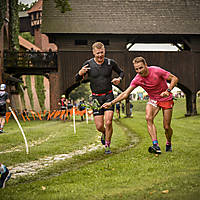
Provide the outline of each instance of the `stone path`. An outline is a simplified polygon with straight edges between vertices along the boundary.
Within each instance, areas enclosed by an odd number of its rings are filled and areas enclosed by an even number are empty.
[[[104,147],[100,142],[100,137],[98,134],[97,137],[94,143],[90,145],[86,146],[79,150],[76,150],[72,152],[64,154],[60,154],[49,156],[44,157],[39,159],[39,160],[23,163],[19,163],[15,166],[8,166],[8,168],[12,174],[12,178],[16,178],[22,176],[29,175],[33,175],[37,173],[41,170],[47,167],[51,166],[57,162],[65,160],[74,157],[74,156],[86,154],[87,152],[96,151],[96,150],[104,148]],[[130,148],[134,146],[138,143],[139,139],[133,135],[132,134],[126,127],[123,127],[125,132],[127,132],[127,133],[130,138],[130,144],[124,148],[120,149],[119,152],[123,151],[128,149],[126,148]],[[39,145],[53,137],[54,137],[54,135],[50,135],[50,136],[44,139],[40,139],[29,144],[29,147],[32,147],[36,145]],[[20,151],[24,150],[24,146],[18,146],[6,151],[0,152],[0,154],[5,153],[7,153],[15,151]]]
[[[95,151],[95,150],[103,148],[104,147],[100,144],[98,144],[100,140],[100,137],[98,137],[98,140],[93,144],[86,146],[84,146],[81,150],[77,150],[69,153],[67,154],[61,154],[45,157],[38,160],[25,163],[20,163],[16,165],[18,166],[8,166],[8,168],[12,174],[12,178],[16,178],[20,176],[31,175],[38,173],[41,170],[52,165],[57,162],[67,159],[71,158],[78,155],[82,155],[88,152]],[[38,142],[37,144],[39,144]],[[2,153],[1,151],[0,153]]]

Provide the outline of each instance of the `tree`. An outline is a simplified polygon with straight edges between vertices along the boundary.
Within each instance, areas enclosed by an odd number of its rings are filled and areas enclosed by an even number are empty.
[[[90,94],[90,90],[88,82],[87,84],[82,84],[71,92],[69,96],[69,97],[75,101],[82,98],[87,99],[88,99],[88,98]]]
[[[30,9],[30,8],[29,4],[24,4],[21,2],[19,3],[18,4],[18,10],[21,11],[26,11]]]
[[[71,11],[71,8],[69,3],[68,0],[54,0],[56,4],[56,8],[59,8],[62,13],[65,13],[67,11]],[[37,1],[34,2],[29,5],[30,4],[23,4],[22,2],[18,3],[18,10],[21,11],[26,11],[33,7],[33,6]]]
[[[22,32],[24,33],[20,33],[20,34],[23,38],[27,40],[33,44],[34,44],[34,38],[31,34],[30,32]]]
[[[59,8],[62,13],[65,13],[67,11],[71,11],[71,8],[69,3],[68,0],[54,0],[56,4],[56,8]]]

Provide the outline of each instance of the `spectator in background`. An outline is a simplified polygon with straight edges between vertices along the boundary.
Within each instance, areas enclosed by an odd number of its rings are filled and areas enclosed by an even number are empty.
[[[125,112],[125,108],[124,103],[121,104],[122,110],[123,115]]]
[[[8,93],[4,90],[6,89],[6,85],[5,84],[1,84],[0,87],[0,134],[3,133],[3,130],[5,122],[6,114],[6,104],[10,104],[10,100],[8,96]]]
[[[4,188],[7,181],[10,179],[11,175],[11,174],[6,166],[1,163],[0,164],[0,172],[1,176],[0,181],[0,188]]]
[[[73,107],[73,105],[71,101],[72,100],[68,100],[67,104],[67,108],[68,112],[67,110],[68,114],[68,118],[70,121],[71,116],[70,111]]]
[[[133,105],[130,101],[130,117],[132,115],[133,107]]]
[[[63,94],[61,97],[60,101],[58,103],[59,107],[60,105],[60,110],[62,110],[62,111],[67,109],[67,103],[66,96]],[[63,120],[65,121],[66,117],[65,113],[63,116]]]
[[[79,103],[79,104],[78,108],[80,112],[81,111],[85,110],[85,106],[83,105],[85,105],[85,101],[83,100],[82,99]],[[85,118],[85,112],[81,117],[82,122]]]
[[[120,113],[120,102],[116,103],[116,109],[117,117],[120,118],[121,118]]]

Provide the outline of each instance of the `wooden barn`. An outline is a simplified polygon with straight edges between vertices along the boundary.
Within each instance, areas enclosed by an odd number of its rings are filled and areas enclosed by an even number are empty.
[[[58,49],[58,72],[54,74],[50,75],[51,101],[51,108],[55,108],[60,95],[63,93],[69,94],[78,85],[75,81],[74,77],[84,61],[92,57],[91,46],[95,41],[102,41],[106,47],[106,56],[115,59],[125,72],[125,78],[119,87],[124,90],[128,87],[135,74],[132,64],[133,58],[140,55],[146,58],[149,65],[156,65],[164,68],[179,77],[178,87],[185,93],[187,106],[186,109],[186,115],[193,115],[197,114],[196,105],[196,95],[200,88],[200,14],[200,0],[186,0],[182,1],[176,0],[102,0],[68,0],[72,10],[62,13],[56,6],[54,0],[43,0],[42,28],[42,32],[48,35],[51,41],[57,45]],[[179,51],[175,52],[143,51],[129,51],[130,47],[136,43],[171,43],[178,47]]]

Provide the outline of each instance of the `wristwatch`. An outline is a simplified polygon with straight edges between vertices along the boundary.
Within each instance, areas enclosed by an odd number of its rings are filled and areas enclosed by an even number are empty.
[[[167,91],[170,92],[171,92],[171,89],[168,88]]]

